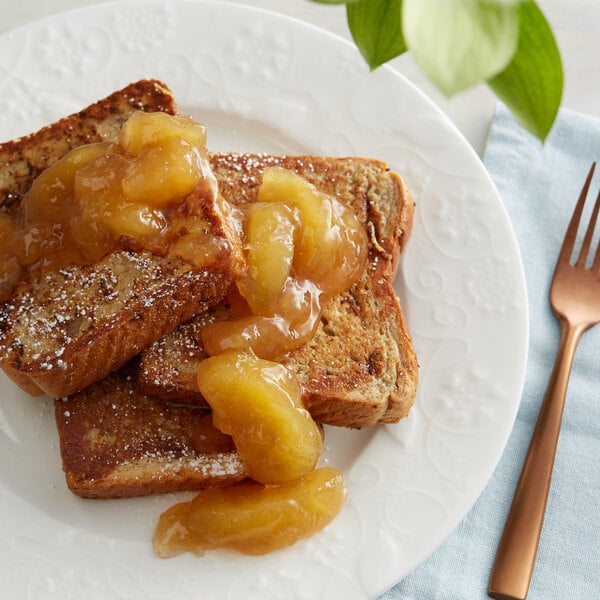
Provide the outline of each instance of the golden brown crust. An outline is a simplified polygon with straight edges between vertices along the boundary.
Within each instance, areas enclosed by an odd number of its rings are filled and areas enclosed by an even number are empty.
[[[55,400],[55,414],[59,435],[63,468],[69,488],[79,496],[93,498],[111,498],[140,496],[154,493],[201,489],[208,486],[225,485],[245,478],[248,474],[230,438],[213,427],[210,412],[197,407],[172,405],[141,394],[133,389],[124,374],[114,374],[79,393],[62,400]]]
[[[309,343],[289,353],[284,363],[296,373],[302,387],[304,405],[319,422],[356,428],[372,426],[378,422],[395,422],[407,415],[413,403],[417,385],[417,367],[416,358],[401,307],[390,283],[384,279],[373,279],[366,276],[347,292],[334,299],[324,307],[322,321],[315,336]]]

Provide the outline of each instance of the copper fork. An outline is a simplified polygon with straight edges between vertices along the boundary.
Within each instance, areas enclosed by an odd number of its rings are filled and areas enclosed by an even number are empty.
[[[580,221],[595,167],[595,162],[591,168],[570,221],[557,261],[550,292],[550,303],[562,331],[554,366],[502,536],[498,548],[488,588],[489,596],[498,600],[524,600],[528,593],[544,517],[568,383],[575,350],[582,334],[600,321],[600,244],[595,250],[592,258],[589,254],[600,205],[600,192],[597,197],[578,257],[572,259]]]

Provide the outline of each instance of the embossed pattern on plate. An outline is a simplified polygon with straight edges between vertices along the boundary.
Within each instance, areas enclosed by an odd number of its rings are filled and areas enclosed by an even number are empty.
[[[407,81],[387,67],[371,74],[353,46],[322,31],[278,15],[239,6],[208,2],[133,1],[81,9],[35,23],[0,37],[0,140],[15,138],[74,111],[140,77],[163,78],[174,90],[182,109],[207,124],[211,150],[375,156],[386,161],[406,179],[418,203],[414,230],[397,283],[420,359],[420,391],[411,416],[399,424],[358,432],[329,429],[323,461],[344,469],[350,495],[341,515],[323,532],[284,551],[258,558],[219,552],[160,561],[151,554],[150,535],[159,512],[174,501],[174,496],[103,502],[83,501],[67,492],[61,470],[52,410],[47,400],[27,398],[4,378],[0,381],[0,577],[6,597],[29,599],[100,598],[156,599],[189,597],[216,598],[326,599],[375,597],[415,568],[453,530],[484,488],[506,443],[520,397],[527,345],[527,306],[519,255],[503,205],[478,158],[442,113]]]

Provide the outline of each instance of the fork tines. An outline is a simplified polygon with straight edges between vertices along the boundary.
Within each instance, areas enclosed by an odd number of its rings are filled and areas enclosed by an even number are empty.
[[[574,247],[580,222],[584,207],[596,166],[596,162],[594,162],[591,167],[581,192],[568,227],[559,256],[559,261],[566,261],[571,262]],[[588,258],[600,207],[600,193],[599,191],[595,203],[576,264],[576,266],[585,268]],[[592,269],[596,270],[600,268],[600,244],[595,252]]]

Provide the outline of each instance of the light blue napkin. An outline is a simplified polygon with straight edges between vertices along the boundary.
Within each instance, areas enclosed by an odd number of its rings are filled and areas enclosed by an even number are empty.
[[[559,337],[559,328],[549,306],[548,291],[558,252],[573,208],[592,162],[600,160],[600,120],[563,109],[544,145],[518,126],[504,106],[498,105],[488,140],[484,161],[504,201],[517,236],[524,264],[530,307],[530,345],[525,386],[515,425],[500,463],[481,497],[456,530],[430,558],[401,582],[382,596],[380,600],[477,600],[487,598],[487,586],[497,546],[553,364]],[[600,600],[600,325],[584,334],[578,349],[571,377],[546,516],[528,600]],[[600,186],[600,164],[591,188],[596,194]]]

